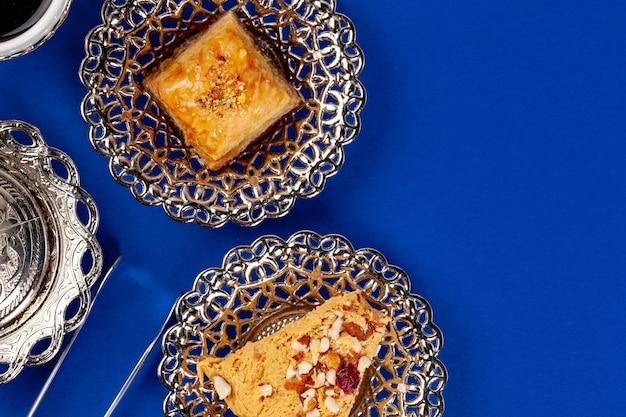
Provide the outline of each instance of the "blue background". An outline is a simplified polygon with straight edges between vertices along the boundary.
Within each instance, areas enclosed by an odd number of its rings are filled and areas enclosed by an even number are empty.
[[[374,247],[411,276],[412,290],[428,299],[446,340],[440,357],[450,374],[445,390],[446,416],[623,416],[626,409],[626,253],[626,6],[621,2],[575,1],[411,1],[338,0],[337,10],[353,19],[367,61],[361,77],[368,94],[359,137],[346,147],[346,163],[317,198],[299,200],[288,215],[249,229],[232,224],[216,230],[174,222],[159,208],[143,206],[109,176],[107,159],[93,151],[79,107],[85,91],[77,76],[86,33],[101,22],[99,0],[75,0],[67,19],[52,39],[30,54],[0,65],[0,119],[20,119],[38,126],[49,144],[68,153],[78,165],[83,187],[94,197],[102,214],[98,235],[108,267],[119,254],[123,255],[36,416],[101,416],[181,292],[188,290],[199,271],[220,264],[225,253],[235,245],[248,244],[266,233],[286,238],[300,229],[343,234],[357,247]],[[114,415],[158,416],[166,393],[155,375],[161,352],[156,348]],[[0,416],[25,416],[50,366],[30,369],[0,389]]]

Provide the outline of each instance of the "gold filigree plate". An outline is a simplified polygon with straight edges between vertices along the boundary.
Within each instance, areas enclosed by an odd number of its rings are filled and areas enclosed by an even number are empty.
[[[146,205],[161,205],[171,218],[184,222],[196,222],[211,229],[231,221],[247,226],[256,225],[266,218],[286,216],[298,198],[310,198],[321,192],[328,177],[337,173],[344,161],[344,146],[355,138],[360,128],[360,112],[365,102],[365,91],[358,78],[364,63],[362,51],[356,43],[354,25],[345,15],[335,12],[335,0],[128,0],[124,1],[106,0],[102,12],[103,24],[93,29],[86,38],[86,55],[79,72],[87,91],[82,107],[83,117],[90,127],[90,139],[96,151],[110,158],[110,171],[115,180],[128,187],[136,199]],[[275,125],[261,140],[250,146],[229,165],[217,171],[209,171],[192,149],[186,146],[179,135],[142,84],[145,74],[165,59],[176,46],[228,10],[234,11],[255,36],[261,48],[274,58],[304,99],[304,104]]]
[[[98,213],[94,201],[80,186],[76,166],[65,153],[47,146],[41,134],[35,127],[21,121],[0,121],[0,384],[15,378],[25,366],[40,365],[52,359],[61,347],[63,337],[83,322],[91,306],[91,287],[99,276],[102,269],[102,253],[95,236],[98,223]]]
[[[165,334],[162,344],[164,355],[160,365],[159,374],[162,382],[169,392],[164,402],[164,414],[169,417],[232,416],[225,403],[218,398],[210,381],[198,380],[197,363],[208,355],[221,357],[241,347],[249,340],[258,340],[276,331],[334,295],[355,290],[364,291],[371,305],[388,311],[392,317],[390,337],[384,339],[378,353],[367,388],[356,402],[353,416],[399,416],[432,417],[442,415],[444,407],[442,392],[447,380],[446,367],[436,358],[443,345],[443,336],[432,320],[432,311],[426,300],[410,292],[410,282],[404,271],[387,263],[383,255],[372,249],[354,249],[344,237],[337,235],[322,236],[306,230],[295,234],[286,241],[274,236],[264,236],[249,246],[236,247],[225,256],[222,267],[206,269],[196,279],[192,290],[180,297],[176,306],[177,323]]]

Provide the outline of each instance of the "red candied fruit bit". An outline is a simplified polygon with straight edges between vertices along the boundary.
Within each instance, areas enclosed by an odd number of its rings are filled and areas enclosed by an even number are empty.
[[[356,390],[360,381],[360,376],[358,371],[351,363],[346,363],[341,369],[337,371],[336,376],[336,382],[337,386],[343,390],[347,394],[353,394]]]

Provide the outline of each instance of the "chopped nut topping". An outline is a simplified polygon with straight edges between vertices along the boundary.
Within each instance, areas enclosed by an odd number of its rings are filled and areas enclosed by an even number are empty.
[[[319,358],[321,346],[321,341],[318,339],[312,339],[310,342],[309,348],[311,352],[311,360],[314,365],[317,365]]]
[[[321,415],[319,409],[316,408],[306,413],[305,417],[320,417]]]
[[[303,374],[307,374],[312,370],[313,366],[311,363],[304,361],[298,364],[298,371],[301,375]]]
[[[317,400],[314,396],[314,392],[313,395],[309,397],[306,397],[303,403],[303,410],[306,414],[307,413],[317,408]]]
[[[273,387],[269,384],[264,384],[260,386],[260,388],[261,396],[265,398],[268,397],[270,397],[273,393]]]
[[[329,368],[334,369],[338,369],[341,365],[341,361],[342,363],[341,357],[337,352],[333,351],[328,351],[328,352],[324,354],[324,358]]]
[[[326,373],[324,372],[319,372],[317,375],[317,386],[322,386],[325,384],[326,380]]]
[[[364,356],[364,349],[367,345],[367,341],[378,329],[375,322],[370,322],[366,316],[362,320],[351,312],[359,305],[355,303],[340,305],[322,320],[323,324],[319,325],[312,334],[288,339],[286,343],[291,344],[293,356],[286,373],[287,380],[284,385],[286,389],[296,391],[302,404],[301,417],[318,417],[322,414],[326,415],[340,413],[342,396],[355,394],[364,373],[373,361],[368,356]],[[329,411],[324,411],[323,406]]]
[[[309,389],[308,389],[301,394],[303,398],[312,398],[314,397],[316,392],[315,389],[311,388]]]
[[[224,399],[230,395],[232,391],[231,387],[228,383],[223,377],[217,375],[213,377],[213,382],[215,390],[218,395],[219,399]]]
[[[331,327],[328,331],[328,337],[333,340],[338,340],[342,327],[343,321],[339,316],[334,322]]]
[[[359,359],[357,368],[358,370],[361,374],[371,365],[372,361],[371,359],[365,356],[361,356]]]
[[[335,385],[336,383],[336,369],[329,369],[326,373],[326,381],[331,385]]]
[[[327,396],[325,399],[324,404],[329,411],[334,414],[339,413],[340,409],[340,406],[338,402],[333,397]]]
[[[356,368],[354,369],[358,368],[359,358],[360,360],[361,355],[356,352],[351,352],[346,358],[352,367]]]
[[[321,339],[320,344],[320,353],[324,353],[328,351],[330,347],[330,340],[326,337],[325,337]]]
[[[306,344],[300,342],[300,340],[294,340],[292,343],[292,347],[293,349],[298,351],[303,352],[307,351],[308,347],[308,340]]]
[[[316,384],[315,383],[311,374],[306,374],[301,377],[303,377],[302,380],[306,387],[312,387]]]
[[[211,65],[208,71],[212,74],[211,78],[215,80],[212,84],[206,88],[201,88],[202,82],[202,78],[209,77],[206,75],[196,74],[196,78],[199,82],[198,91],[207,91],[204,95],[196,98],[195,102],[203,108],[208,109],[219,115],[223,110],[240,108],[246,102],[245,89],[245,85],[241,80],[240,76],[234,77],[225,67],[227,60],[225,56],[221,55],[217,57],[219,61],[217,65]]]
[[[286,375],[286,379],[291,379],[297,376],[298,376],[298,374],[294,369],[292,365],[290,364],[287,370]]]
[[[296,340],[300,343],[305,346],[309,346],[309,345],[311,341],[311,337],[308,335],[304,335],[299,338]]]

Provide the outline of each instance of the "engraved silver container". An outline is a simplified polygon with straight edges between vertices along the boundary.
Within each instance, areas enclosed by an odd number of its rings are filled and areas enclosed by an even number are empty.
[[[356,401],[351,416],[401,416],[430,417],[441,416],[444,408],[442,392],[447,381],[447,370],[437,357],[443,345],[443,335],[432,320],[432,311],[426,299],[410,292],[410,282],[405,272],[399,268],[388,264],[382,254],[372,249],[354,249],[347,239],[338,235],[321,236],[309,231],[295,233],[287,241],[275,236],[262,236],[251,245],[236,247],[225,256],[222,267],[206,269],[196,278],[192,290],[181,296],[176,305],[177,323],[168,330],[162,341],[163,358],[159,370],[161,381],[169,391],[164,403],[164,414],[169,417],[232,416],[225,402],[218,397],[211,382],[198,379],[197,363],[208,356],[222,357],[244,345],[246,341],[262,339],[336,294],[358,290],[363,292],[372,306],[388,311],[392,318],[388,335],[383,339],[368,382]]]
[[[360,112],[365,102],[365,90],[358,78],[364,64],[363,54],[356,42],[354,25],[345,15],[335,12],[335,0],[134,0],[120,1],[106,0],[102,12],[103,24],[93,29],[85,39],[86,56],[80,69],[81,79],[87,89],[82,108],[83,117],[90,126],[90,140],[97,151],[110,158],[110,173],[119,183],[129,188],[134,197],[143,204],[162,206],[173,219],[184,222],[195,222],[211,228],[220,227],[229,221],[248,226],[256,225],[264,219],[285,216],[298,198],[313,197],[323,190],[327,178],[337,173],[344,161],[344,146],[355,138],[360,128]],[[274,126],[263,139],[250,146],[229,165],[217,171],[208,170],[191,148],[187,147],[141,83],[146,72],[165,59],[177,44],[227,10],[233,10],[256,36],[262,48],[282,64],[283,71],[305,100],[303,105]]]
[[[82,322],[91,306],[90,288],[102,271],[102,253],[95,236],[99,218],[95,202],[79,185],[79,177],[75,165],[66,154],[47,145],[38,130],[31,125],[18,121],[0,121],[0,384],[14,379],[25,366],[39,365],[51,360],[61,347],[64,336]]]

